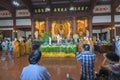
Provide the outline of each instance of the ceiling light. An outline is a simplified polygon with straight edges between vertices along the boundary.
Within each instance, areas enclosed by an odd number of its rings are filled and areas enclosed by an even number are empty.
[[[17,1],[13,1],[13,5],[18,6],[20,5]]]
[[[50,10],[50,8],[48,7],[44,9],[46,10],[44,11],[49,12]]]
[[[74,7],[72,5],[69,10],[72,11],[74,11]]]

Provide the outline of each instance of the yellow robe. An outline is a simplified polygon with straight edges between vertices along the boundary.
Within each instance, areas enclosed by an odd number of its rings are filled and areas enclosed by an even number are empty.
[[[90,44],[89,40],[85,40],[84,39],[83,44]]]
[[[82,52],[82,45],[83,45],[82,41],[79,41],[78,46],[78,52]]]
[[[29,54],[31,51],[30,43],[27,41],[26,40],[25,47],[25,54]]]
[[[25,53],[25,43],[22,41],[20,41],[20,55],[24,55]]]
[[[14,57],[20,57],[20,49],[19,42],[15,40],[14,42],[13,40],[13,48],[14,50],[13,49]]]

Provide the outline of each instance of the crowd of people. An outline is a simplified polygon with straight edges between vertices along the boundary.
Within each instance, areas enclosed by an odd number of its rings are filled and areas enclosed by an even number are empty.
[[[88,44],[83,44],[81,48],[82,48],[82,51],[80,52],[76,52],[76,59],[81,62],[81,70],[80,75],[81,73],[80,77],[81,76],[80,80],[120,80],[120,58],[117,54],[113,52],[107,53],[103,55],[104,57],[103,63],[100,65],[101,67],[100,71],[96,75],[95,77],[95,72],[94,65],[96,58],[96,54],[95,54],[91,51],[90,50],[90,45]],[[28,61],[29,59],[29,65],[23,68],[20,78],[22,80],[34,80],[32,79],[37,80],[50,80],[51,75],[50,74],[48,70],[43,66],[42,66],[38,63],[41,57],[41,52],[37,49],[36,48],[38,47],[34,47],[33,51],[30,53],[29,57]],[[69,78],[67,78],[67,80],[72,80]]]
[[[26,54],[29,54],[31,52],[32,48],[32,44],[31,39],[27,39],[25,42],[22,38],[18,41],[18,39],[16,37],[13,42],[13,47],[14,51],[13,49],[14,57],[18,57],[22,56]]]
[[[7,54],[10,59],[11,61],[12,57],[13,50],[12,41],[11,40],[7,40],[7,39],[3,41],[2,40],[1,45],[3,52],[1,59],[1,60],[5,60],[6,58],[6,56]]]
[[[29,54],[31,52],[32,48],[32,43],[30,38],[26,40],[24,38],[20,38],[19,41],[16,37],[13,41],[9,39],[4,39],[1,43],[2,50],[3,52],[2,53],[1,60],[5,60],[7,55],[9,55],[7,56],[11,59],[14,58],[12,57],[17,58],[26,54]]]
[[[79,40],[78,47],[78,52],[76,54],[76,59],[81,62],[81,76],[80,80],[120,80],[120,39],[119,37],[116,41],[115,39],[113,44],[113,42],[111,43],[113,47],[112,47],[113,49],[112,50],[107,52],[108,53],[103,54],[104,58],[103,63],[99,66],[101,66],[101,68],[97,75],[95,75],[94,67],[94,63],[96,58],[96,56],[94,52],[94,43],[93,41],[86,38],[87,39],[81,40]],[[99,39],[95,40],[97,41],[97,45],[99,46],[99,50],[101,51],[100,53],[102,53],[102,45],[102,41]]]
[[[111,80],[109,79],[116,80],[120,80],[120,39],[114,41],[115,50],[109,53],[107,53],[103,55],[104,57],[103,63],[100,65],[101,67],[100,71],[99,71],[96,76],[95,73],[94,65],[96,58],[97,58],[95,53],[94,52],[94,42],[91,38],[87,38],[87,37],[83,39],[79,39],[78,44],[77,42],[78,49],[76,53],[76,60],[81,62],[81,69],[80,76],[81,76],[80,80]],[[41,56],[41,52],[38,47],[40,46],[36,45],[32,46],[31,41],[31,39],[29,39],[25,41],[22,39],[18,41],[16,38],[12,41],[8,40],[4,40],[1,45],[4,52],[4,56],[9,53],[11,56],[13,52],[14,57],[18,57],[22,56],[26,54],[29,54],[29,59],[28,57],[29,65],[25,67],[24,67],[20,76],[20,80],[50,80],[51,75],[50,74],[48,70],[43,66],[42,66],[38,63],[40,60]],[[4,58],[3,59],[4,61]]]

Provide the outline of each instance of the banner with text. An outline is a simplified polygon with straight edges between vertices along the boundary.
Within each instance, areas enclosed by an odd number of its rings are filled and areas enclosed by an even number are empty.
[[[23,17],[30,16],[30,12],[26,9],[22,10],[17,10],[16,13],[16,17]]]
[[[109,5],[98,5],[100,6],[95,6],[93,10],[93,13],[110,13],[111,11],[111,6]]]
[[[1,10],[0,13],[0,18],[8,17],[12,17],[12,14],[7,10]]]

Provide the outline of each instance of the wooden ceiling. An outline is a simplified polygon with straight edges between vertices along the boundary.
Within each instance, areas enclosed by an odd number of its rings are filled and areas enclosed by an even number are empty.
[[[20,9],[27,8],[32,14],[34,9],[34,8],[45,7],[49,7],[50,9],[60,6],[64,7],[77,6],[81,6],[85,5],[89,6],[91,12],[92,10],[93,12],[93,8],[97,5],[103,5],[107,4],[112,5],[112,8],[115,8],[119,6],[120,4],[120,0],[0,0],[0,10],[8,10],[13,14],[14,14],[16,9]],[[13,1],[18,1],[20,5],[21,6],[17,6],[13,5]]]

